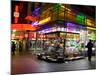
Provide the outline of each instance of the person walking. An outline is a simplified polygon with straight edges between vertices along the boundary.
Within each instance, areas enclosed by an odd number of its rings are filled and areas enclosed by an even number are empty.
[[[92,50],[93,44],[91,40],[89,40],[89,42],[87,44],[88,51],[87,49],[88,60],[91,61],[92,54]]]
[[[21,54],[22,50],[22,43],[23,42],[19,41],[19,51]]]
[[[15,51],[16,45],[13,41],[11,45],[12,54],[15,55]]]

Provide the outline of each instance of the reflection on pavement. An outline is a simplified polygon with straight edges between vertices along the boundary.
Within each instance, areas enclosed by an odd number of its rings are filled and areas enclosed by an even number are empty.
[[[46,72],[50,72],[65,71],[69,71],[80,70],[95,69],[96,67],[95,57],[93,57],[92,62],[89,62],[86,57],[86,59],[75,60],[73,61],[67,61],[64,63],[58,63],[48,62],[40,60],[37,59],[35,55],[28,53],[29,54],[25,53],[27,54],[16,55],[12,56],[11,67],[11,71],[12,75],[16,74],[20,74],[35,73]]]

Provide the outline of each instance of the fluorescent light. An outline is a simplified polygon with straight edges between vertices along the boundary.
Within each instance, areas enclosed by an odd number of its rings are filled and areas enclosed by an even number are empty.
[[[97,30],[95,29],[97,28],[87,27],[87,29],[93,30]]]

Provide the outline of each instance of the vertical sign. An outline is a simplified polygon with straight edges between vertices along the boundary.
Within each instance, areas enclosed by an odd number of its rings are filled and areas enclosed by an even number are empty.
[[[14,23],[18,23],[19,13],[19,9],[18,5],[15,6],[14,17]]]

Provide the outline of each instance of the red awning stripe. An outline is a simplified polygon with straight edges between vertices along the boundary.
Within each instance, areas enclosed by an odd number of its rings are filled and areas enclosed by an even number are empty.
[[[33,30],[33,31],[37,29],[39,27],[35,26],[34,27],[30,24],[12,24],[11,26],[11,30],[17,30],[21,31],[26,30]]]

